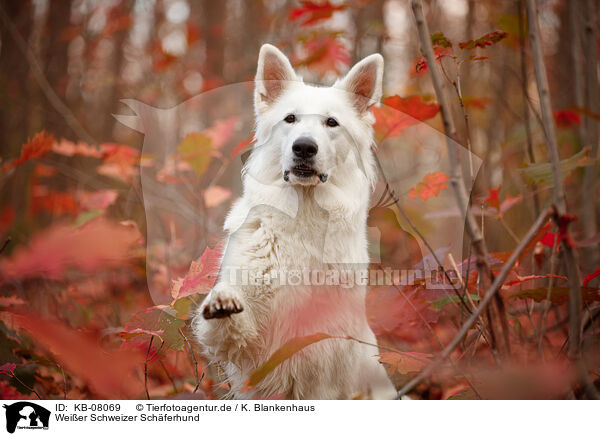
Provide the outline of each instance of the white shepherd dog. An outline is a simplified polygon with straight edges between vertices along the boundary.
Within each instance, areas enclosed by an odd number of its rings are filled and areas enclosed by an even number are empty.
[[[232,386],[232,397],[239,398],[276,396],[293,399],[394,398],[395,390],[377,356],[376,337],[368,325],[365,310],[366,286],[361,282],[340,282],[340,277],[366,277],[368,262],[366,223],[370,197],[376,178],[376,169],[371,149],[373,142],[371,106],[379,102],[382,92],[383,58],[378,53],[363,59],[331,87],[308,86],[297,76],[285,55],[272,45],[263,45],[259,55],[254,94],[256,122],[256,143],[243,171],[243,195],[231,209],[224,226],[228,236],[218,282],[201,305],[193,323],[194,332],[207,357],[221,365]],[[319,333],[335,336],[312,343],[284,360],[249,390],[244,386],[250,375],[291,339],[310,336]],[[242,278],[244,271],[249,273],[250,281]]]

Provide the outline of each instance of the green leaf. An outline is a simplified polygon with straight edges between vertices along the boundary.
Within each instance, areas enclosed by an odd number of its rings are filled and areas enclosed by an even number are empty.
[[[105,213],[104,212],[103,210],[97,209],[99,210],[91,210],[84,212],[83,212],[77,216],[74,222],[73,227],[77,228],[97,217]]]
[[[192,133],[187,135],[177,149],[184,161],[188,163],[198,175],[202,175],[207,169],[212,157],[212,155],[215,150],[212,144],[212,139],[206,135],[201,133]]]
[[[554,182],[551,163],[539,163],[537,164],[531,164],[517,170],[526,180],[527,184],[532,184],[543,185],[547,187],[552,187]],[[560,169],[561,177],[563,180],[568,176],[570,172],[579,167],[594,165],[595,159],[588,158],[589,148],[585,148],[569,158],[560,161]]]
[[[441,311],[447,304],[455,302],[459,303],[461,299],[456,295],[450,295],[431,302],[430,309],[434,311]],[[474,294],[470,294],[472,301],[480,301],[480,297]]]
[[[175,317],[182,320],[186,320],[188,318],[190,313],[193,306],[198,304],[198,302],[188,296],[181,298],[173,301],[170,305],[175,311]]]
[[[266,363],[252,373],[250,376],[248,384],[251,386],[255,386],[278,366],[293,355],[307,346],[325,339],[329,339],[333,337],[324,333],[318,333],[308,336],[294,338],[288,341],[273,354]]]
[[[452,42],[446,38],[444,34],[441,32],[437,32],[431,35],[431,41],[433,46],[435,47],[439,47],[448,48],[452,47]]]

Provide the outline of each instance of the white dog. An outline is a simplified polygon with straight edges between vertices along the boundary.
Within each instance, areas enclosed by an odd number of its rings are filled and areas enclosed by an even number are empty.
[[[233,206],[224,224],[228,237],[218,281],[201,306],[193,322],[194,332],[207,357],[221,364],[232,386],[232,395],[236,398],[280,396],[291,399],[394,398],[395,391],[382,365],[378,362],[376,338],[368,324],[365,309],[366,285],[337,281],[349,271],[364,278],[368,265],[366,225],[370,195],[377,175],[371,150],[373,116],[369,108],[380,100],[382,91],[383,58],[378,54],[371,55],[355,65],[347,75],[330,87],[308,86],[296,75],[288,59],[274,46],[264,44],[260,51],[255,85],[256,143],[243,171],[243,196]],[[323,333],[336,337],[312,343],[278,365],[249,392],[243,385],[250,375],[291,339],[316,334]],[[242,272],[262,279],[244,281]]]

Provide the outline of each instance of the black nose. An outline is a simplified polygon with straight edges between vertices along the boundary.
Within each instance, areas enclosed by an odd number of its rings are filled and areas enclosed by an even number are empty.
[[[318,146],[311,138],[301,137],[294,141],[292,148],[292,150],[297,157],[302,158],[308,158],[312,157],[316,154],[318,150]]]

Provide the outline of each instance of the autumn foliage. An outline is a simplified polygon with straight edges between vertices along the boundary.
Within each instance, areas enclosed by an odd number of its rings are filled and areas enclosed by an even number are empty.
[[[457,209],[445,141],[443,121],[408,8],[400,2],[373,0],[347,1],[303,0],[253,8],[246,6],[232,15],[223,2],[187,2],[179,11],[158,0],[147,12],[120,3],[83,14],[67,2],[51,2],[43,26],[35,30],[33,6],[17,1],[7,11],[36,51],[46,82],[40,82],[18,48],[3,31],[0,69],[3,94],[0,217],[0,388],[2,399],[221,398],[230,390],[219,369],[202,358],[189,325],[195,310],[215,283],[223,251],[221,227],[227,211],[239,195],[239,174],[253,142],[251,111],[223,98],[198,118],[193,97],[233,83],[249,93],[261,41],[281,46],[306,81],[330,84],[362,56],[382,50],[386,61],[383,100],[372,108],[375,155],[386,178],[378,181],[369,218],[369,232],[376,235],[371,271],[434,269],[441,280],[452,279],[452,287],[432,288],[417,273],[410,283],[377,284],[369,290],[365,310],[381,348],[373,348],[398,390],[431,363],[487,294],[464,222],[465,211]],[[560,153],[558,175],[566,186],[569,214],[543,224],[525,247],[499,290],[499,300],[477,321],[447,360],[409,395],[414,399],[586,398],[567,354],[571,271],[567,271],[560,246],[563,241],[577,254],[577,276],[583,302],[582,351],[593,385],[600,386],[599,328],[600,296],[597,154],[599,110],[589,99],[576,96],[570,63],[563,59],[569,2],[559,1],[553,6],[539,4],[553,17],[547,24],[548,65]],[[526,41],[526,26],[512,6],[501,2],[463,2],[473,9],[463,16],[442,3],[429,13],[432,47],[451,101],[457,128],[453,139],[461,151],[460,168],[470,195],[469,210],[481,226],[492,274],[496,277],[537,217],[552,201],[554,173],[545,150],[546,134],[539,118],[536,96],[523,94],[536,88]],[[245,386],[248,391],[276,367],[318,341],[356,339],[316,334],[293,339],[255,368]],[[190,111],[168,112],[138,128],[146,137],[116,121],[112,114],[133,117],[119,99],[136,98],[153,107],[167,108],[185,102]],[[168,195],[184,192],[193,226],[172,220],[171,209],[144,190],[142,173]],[[144,142],[172,115],[185,126],[174,134],[172,153],[145,153]],[[147,26],[145,40],[138,42],[136,25]],[[151,243],[151,230],[160,229],[159,243]],[[203,127],[189,130],[186,116]],[[589,83],[577,77],[577,85],[588,91]]]

